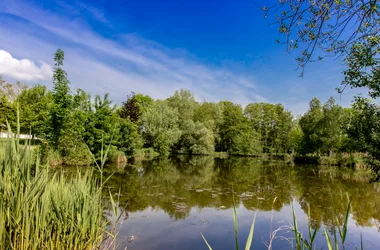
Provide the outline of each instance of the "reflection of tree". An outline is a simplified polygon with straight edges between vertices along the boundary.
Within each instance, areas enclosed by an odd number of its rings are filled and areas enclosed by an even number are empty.
[[[346,191],[349,195],[351,200],[353,217],[359,226],[367,226],[380,223],[380,198],[379,191],[373,185],[344,178],[348,175],[337,169],[327,171],[322,169],[300,166],[292,166],[279,162],[264,163],[259,159],[242,157],[223,159],[208,157],[200,157],[178,156],[176,157],[137,162],[132,166],[128,166],[122,170],[108,169],[108,174],[112,174],[107,184],[113,194],[120,192],[119,203],[129,211],[138,211],[151,207],[163,210],[175,219],[187,218],[192,207],[202,208],[209,207],[221,209],[231,208],[233,204],[232,195],[234,191],[235,203],[242,203],[247,209],[269,211],[273,209],[280,211],[283,206],[291,204],[294,196],[297,200],[306,214],[310,203],[312,224],[315,229],[323,223],[332,226],[337,224],[336,218],[342,221],[345,215],[347,204]]]
[[[257,209],[267,211],[274,209],[280,211],[284,204],[289,204],[292,199],[292,191],[290,179],[291,167],[279,163],[279,165],[273,166],[269,164],[265,164],[256,159],[250,158],[234,158],[227,160],[221,160],[219,163],[219,167],[224,171],[220,171],[217,182],[222,186],[232,186],[238,197],[241,197],[243,203],[247,209]],[[275,197],[277,197],[275,203],[273,204]]]
[[[298,199],[302,209],[307,213],[309,203],[310,207],[312,224],[314,228],[320,227],[321,223],[334,226],[343,222],[347,208],[347,194],[349,195],[352,207],[351,211],[353,218],[359,226],[373,226],[373,219],[380,222],[380,199],[379,194],[373,186],[367,183],[350,180],[344,180],[341,172],[338,168],[320,171],[305,167],[297,168],[294,184],[299,196]]]

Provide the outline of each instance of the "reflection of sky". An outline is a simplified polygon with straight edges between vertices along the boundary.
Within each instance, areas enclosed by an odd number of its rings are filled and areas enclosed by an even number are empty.
[[[206,208],[200,209],[195,207],[191,209],[189,216],[185,219],[176,221],[170,218],[163,210],[150,208],[137,212],[129,214],[129,219],[125,220],[119,232],[118,241],[119,249],[137,249],[141,250],[148,249],[207,249],[200,234],[202,232],[213,249],[235,249],[235,245],[233,228],[232,209],[222,210],[224,209]],[[348,230],[348,235],[346,249],[355,249],[355,246],[360,246],[360,233],[362,233],[365,246],[371,245],[367,249],[380,249],[379,233],[375,227],[357,227],[354,221],[350,218]],[[253,240],[252,245],[255,249],[268,249],[264,242],[268,242],[270,238],[272,212],[258,212],[256,220]],[[244,248],[251,224],[256,211],[247,210],[244,206],[240,205],[237,209],[237,213],[239,230],[239,240],[240,248]],[[292,213],[291,206],[285,206],[281,211],[273,213],[272,231],[282,226],[290,226],[292,219]],[[298,226],[307,239],[307,225],[308,221],[307,216],[295,201],[295,210],[298,222]],[[289,249],[289,243],[285,240],[278,237],[273,241],[273,249]],[[318,234],[316,242],[318,249],[327,247],[323,235]],[[292,237],[291,233],[283,231],[276,235],[281,236]],[[135,237],[132,243],[128,241],[131,235]]]

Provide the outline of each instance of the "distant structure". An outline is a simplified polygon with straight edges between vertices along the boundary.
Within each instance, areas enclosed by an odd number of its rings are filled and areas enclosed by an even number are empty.
[[[13,135],[9,133],[5,132],[0,132],[0,138],[10,138],[12,137],[22,139],[40,139],[36,137],[33,137],[33,135],[23,134],[18,134],[20,135],[13,134]]]

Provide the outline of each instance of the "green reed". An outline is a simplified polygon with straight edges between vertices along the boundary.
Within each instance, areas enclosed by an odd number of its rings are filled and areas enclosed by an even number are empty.
[[[305,238],[300,230],[299,230],[297,222],[297,217],[293,206],[292,209],[292,217],[293,221],[291,226],[283,226],[279,228],[273,232],[271,232],[270,243],[266,244],[268,248],[268,250],[272,249],[272,241],[276,238],[276,234],[280,231],[290,231],[294,233],[294,238],[286,238],[290,244],[290,249],[301,250],[308,250],[321,249],[316,247],[315,239],[318,232],[318,229],[313,229],[311,224],[310,207],[308,207],[308,215],[309,219],[308,226],[308,239]],[[351,204],[349,199],[347,195],[348,201],[345,217],[342,222],[337,221],[339,226],[331,228],[331,236],[325,226],[322,233],[320,234],[324,235],[326,247],[330,250],[334,250],[345,249],[345,245],[347,238],[347,231],[348,220],[351,209]],[[237,222],[236,207],[234,203],[233,210],[233,216],[235,237],[236,247],[235,245],[236,250],[239,250],[238,239],[238,229]],[[255,214],[250,230],[248,238],[246,244],[245,250],[251,249],[252,237],[253,239],[254,226],[256,218],[256,214]],[[356,246],[356,249],[364,250],[362,234],[360,236],[360,246]],[[209,244],[203,234],[201,232],[201,235],[207,246],[209,250],[213,250]],[[283,235],[281,238],[284,239]]]
[[[236,250],[239,250],[238,237],[238,228],[237,215],[236,210],[235,201],[233,198],[233,214],[234,230],[235,242],[235,246]],[[257,213],[256,213],[253,219],[248,236],[246,242],[245,250],[249,250],[251,247],[254,231],[254,229],[256,218]],[[207,241],[203,234],[201,232],[201,235],[207,246],[209,250],[212,250],[212,248]]]
[[[0,167],[0,249],[88,249],[111,248],[112,245],[108,239],[114,236],[106,229],[108,225],[103,215],[102,196],[102,184],[96,181],[92,172],[79,173],[73,178],[67,179],[61,174],[53,173],[47,168],[42,168],[38,154],[35,156],[28,141],[22,146],[17,138],[9,138],[3,150],[4,152]],[[11,131],[9,125],[7,131]]]

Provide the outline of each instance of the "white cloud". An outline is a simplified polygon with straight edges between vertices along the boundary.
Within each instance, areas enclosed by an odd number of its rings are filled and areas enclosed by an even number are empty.
[[[17,59],[13,57],[10,53],[4,50],[0,50],[0,75],[8,76],[13,78],[17,80],[26,81],[32,81],[45,80],[52,77],[52,69],[50,65],[42,61],[38,65],[31,60],[27,59]]]
[[[138,92],[150,95],[154,98],[166,98],[176,90],[182,88],[191,90],[198,100],[216,101],[223,100],[230,100],[244,105],[250,102],[268,100],[262,94],[262,89],[252,75],[233,72],[227,68],[209,65],[190,55],[185,51],[178,49],[171,49],[133,34],[122,34],[117,41],[106,38],[94,31],[81,20],[70,18],[70,10],[64,12],[68,15],[64,16],[21,2],[17,3],[10,1],[6,12],[25,19],[34,26],[19,25],[13,20],[9,21],[16,29],[8,25],[0,25],[0,34],[12,34],[8,40],[6,35],[0,38],[0,47],[9,51],[15,51],[19,54],[32,58],[44,58],[44,60],[52,55],[54,50],[59,47],[65,51],[65,68],[74,87],[79,87],[94,94],[99,93],[109,92],[112,98],[118,102],[122,102],[130,91]],[[47,32],[45,40],[36,35],[36,28],[42,32]],[[54,43],[48,38],[54,36]],[[77,17],[78,13],[72,14]]]

